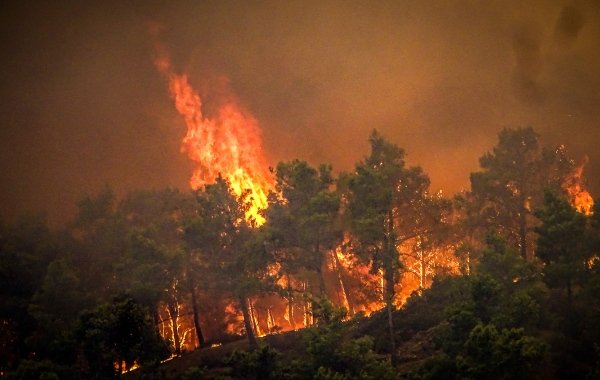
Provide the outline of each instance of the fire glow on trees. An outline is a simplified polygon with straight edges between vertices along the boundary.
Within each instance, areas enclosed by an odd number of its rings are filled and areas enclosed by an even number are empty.
[[[173,69],[169,57],[163,49],[157,48],[158,53],[154,63],[156,67],[169,81],[169,90],[178,112],[183,118],[187,127],[187,133],[181,144],[181,151],[197,164],[190,181],[190,186],[194,189],[199,189],[221,176],[229,181],[234,192],[239,196],[244,195],[251,205],[246,217],[254,220],[259,225],[265,222],[259,211],[267,207],[267,193],[273,186],[262,150],[261,135],[257,120],[251,115],[245,113],[233,99],[228,99],[220,106],[214,115],[208,116],[202,112],[202,99],[190,84],[186,74],[177,74]]]
[[[569,197],[572,205],[580,212],[588,216],[593,213],[594,201],[590,193],[586,189],[583,175],[583,171],[588,161],[588,157],[586,156],[581,164],[575,167],[571,173],[567,177],[563,186]]]
[[[175,72],[169,56],[161,46],[157,46],[157,56],[154,62],[157,69],[168,81],[170,94],[187,127],[187,131],[180,148],[196,165],[189,185],[194,189],[201,189],[206,185],[212,183],[220,176],[228,180],[236,194],[244,197],[251,205],[246,217],[260,224],[266,222],[259,212],[267,207],[267,194],[274,186],[264,158],[259,125],[253,116],[243,111],[233,97],[228,97],[213,108],[210,99],[203,99],[190,83],[188,75]],[[384,282],[382,271],[373,272],[368,264],[358,262],[350,252],[346,252],[343,248],[349,241],[347,236],[345,242],[329,252],[321,267],[325,296],[348,310],[349,316],[359,312],[367,315],[383,307]],[[318,281],[313,274],[305,272],[279,276],[279,285],[288,292],[284,298],[273,295],[264,295],[247,299],[248,310],[253,330],[258,336],[310,326],[313,322],[311,294],[316,294],[315,285]],[[396,247],[402,257],[407,273],[414,276],[402,276],[395,286],[393,305],[400,307],[415,290],[420,292],[431,284],[433,276],[440,273],[459,274],[459,261],[454,255],[456,247],[448,245],[439,246],[424,244],[419,234]],[[168,336],[176,346],[178,352],[198,347],[198,343],[190,333],[194,327],[189,315],[181,314],[178,305],[171,311],[166,307],[162,325],[162,336]],[[575,168],[565,180],[563,187],[579,211],[589,215],[593,206],[593,200],[585,188],[582,173],[585,164]],[[235,316],[225,329],[227,334],[240,334],[243,329],[238,309],[231,303],[224,307],[226,315]],[[276,277],[278,269],[274,267],[270,272]]]

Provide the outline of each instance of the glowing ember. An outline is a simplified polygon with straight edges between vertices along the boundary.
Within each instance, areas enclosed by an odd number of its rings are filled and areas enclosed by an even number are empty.
[[[569,196],[572,205],[580,212],[586,215],[590,215],[593,213],[594,201],[589,192],[585,189],[583,175],[584,168],[588,161],[587,155],[580,166],[575,167],[573,171],[565,180],[563,187]]]
[[[202,99],[189,83],[187,75],[175,73],[167,55],[159,48],[159,53],[155,61],[156,68],[168,78],[170,93],[174,100],[177,111],[183,117],[187,127],[187,133],[182,142],[181,151],[197,164],[190,181],[191,188],[196,189],[213,182],[220,175],[229,181],[235,193],[239,196],[246,193],[246,199],[251,205],[246,217],[254,220],[259,225],[265,222],[259,211],[267,207],[267,193],[273,186],[262,151],[262,144],[259,127],[255,118],[242,111],[235,101],[230,99],[220,106],[213,116],[204,115],[202,109]]]

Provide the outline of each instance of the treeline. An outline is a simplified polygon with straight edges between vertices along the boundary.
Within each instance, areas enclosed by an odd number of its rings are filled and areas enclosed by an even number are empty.
[[[49,230],[42,218],[26,218],[0,229],[0,373],[11,378],[114,378],[138,364],[150,374],[166,357],[245,335],[251,348],[257,347],[256,335],[321,324],[336,342],[337,326],[319,309],[331,303],[346,310],[347,317],[383,310],[374,317],[384,323],[376,344],[352,341],[348,349],[372,355],[371,347],[389,355],[391,367],[374,366],[391,379],[398,375],[388,369],[398,367],[398,345],[419,331],[435,330],[437,353],[435,358],[405,376],[420,378],[515,378],[531,374],[546,378],[565,374],[580,376],[597,371],[600,307],[598,213],[594,214],[581,172],[562,146],[551,149],[540,146],[538,135],[530,128],[501,130],[497,145],[480,159],[481,170],[471,174],[471,189],[450,199],[430,191],[430,180],[421,168],[406,165],[404,151],[374,131],[369,138],[371,152],[350,172],[334,177],[328,164],[316,168],[300,160],[279,163],[274,170],[275,190],[269,194],[269,205],[258,220],[248,217],[249,194],[236,195],[222,177],[199,191],[187,193],[173,189],[131,192],[119,201],[109,189],[82,200],[76,218],[62,231]],[[330,378],[355,378],[337,367],[321,370],[318,355],[312,355],[316,373],[329,373]]]

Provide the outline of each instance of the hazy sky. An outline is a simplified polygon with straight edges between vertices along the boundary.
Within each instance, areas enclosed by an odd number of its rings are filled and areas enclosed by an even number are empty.
[[[312,163],[329,162],[338,170],[348,170],[367,153],[367,136],[374,127],[407,151],[409,164],[420,164],[431,177],[434,189],[443,188],[447,194],[469,187],[468,174],[478,168],[478,158],[495,144],[498,131],[504,127],[532,126],[539,132],[545,145],[563,143],[577,160],[589,154],[590,162],[586,170],[594,196],[600,192],[600,2],[594,1],[248,1],[140,1],[57,1],[4,1],[0,7],[2,50],[0,58],[0,218],[9,220],[20,213],[46,209],[52,222],[61,222],[75,211],[75,201],[108,185],[121,194],[132,188],[186,187],[193,166],[178,149],[186,127],[172,105],[164,78],[153,67],[153,42],[148,30],[150,24],[162,24],[161,40],[171,53],[176,70],[189,73],[192,84],[208,96],[219,97],[224,77],[244,108],[256,116],[262,128],[265,152],[271,165],[282,159],[303,158]]]

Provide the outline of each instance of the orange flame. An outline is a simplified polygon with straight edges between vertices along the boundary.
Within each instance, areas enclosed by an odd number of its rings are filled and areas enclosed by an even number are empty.
[[[569,196],[571,203],[577,210],[585,215],[590,215],[593,213],[594,201],[590,193],[585,188],[585,181],[583,175],[584,166],[590,161],[586,155],[581,165],[575,167],[570,175],[565,180],[563,187]]]
[[[177,111],[183,118],[187,127],[187,133],[182,142],[181,151],[197,164],[190,181],[190,185],[194,190],[213,182],[220,175],[228,180],[236,195],[240,196],[248,191],[246,199],[250,204],[250,208],[246,215],[246,219],[253,220],[259,225],[265,222],[259,211],[267,207],[267,193],[273,186],[263,154],[260,130],[257,120],[253,116],[243,112],[235,101],[230,99],[220,106],[217,112],[209,117],[202,113],[202,99],[190,84],[187,75],[174,73],[169,57],[162,48],[157,47],[158,54],[154,62],[157,70],[167,77],[171,96],[174,100]]]

